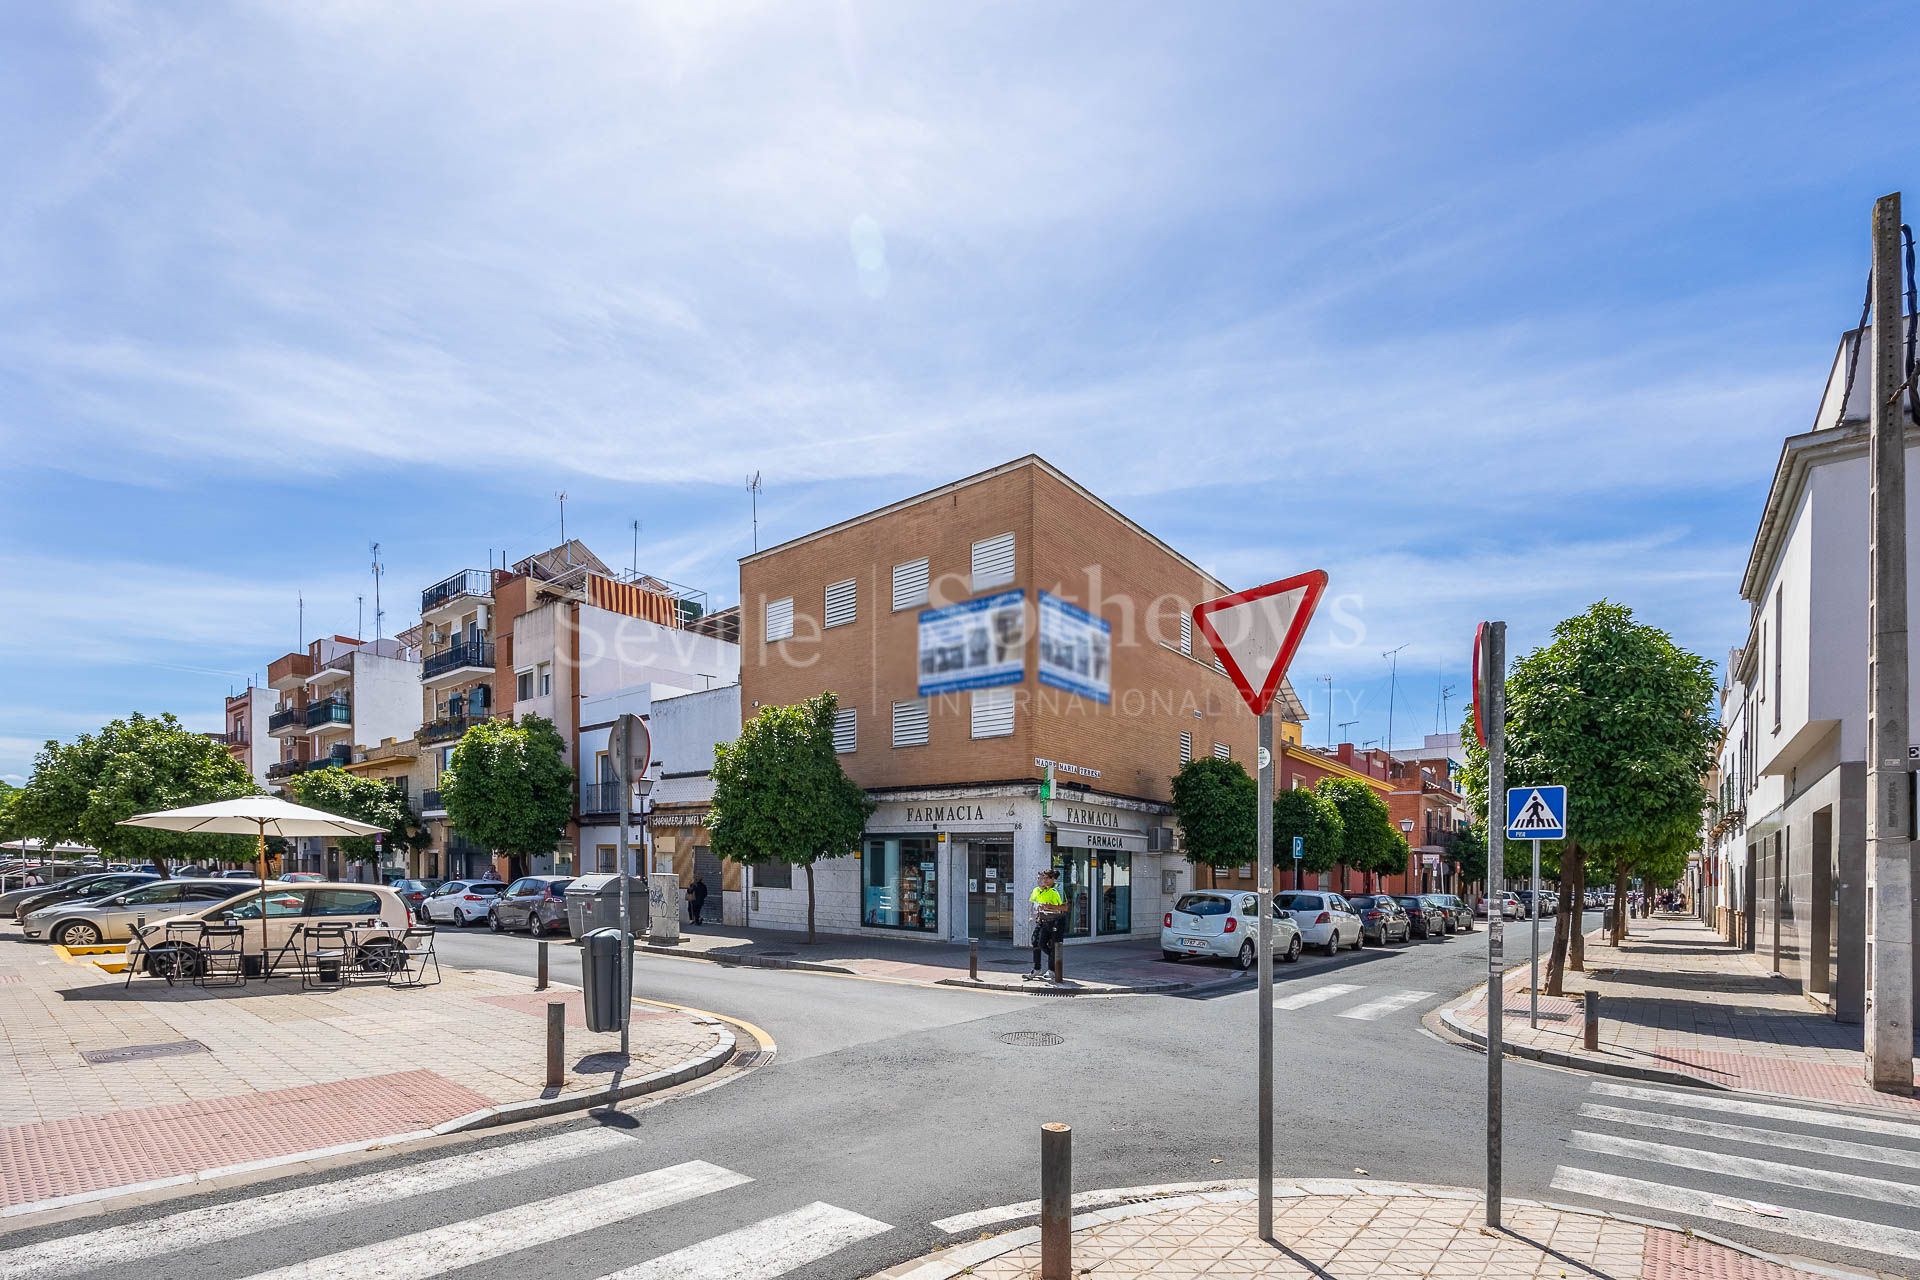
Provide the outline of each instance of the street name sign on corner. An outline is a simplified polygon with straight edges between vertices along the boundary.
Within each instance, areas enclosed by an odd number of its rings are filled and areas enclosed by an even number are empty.
[[[1560,840],[1566,837],[1567,788],[1563,785],[1509,787],[1507,794],[1507,824],[1506,838],[1512,840]]]
[[[1329,580],[1324,570],[1315,570],[1198,604],[1192,610],[1193,621],[1255,716],[1267,713]]]

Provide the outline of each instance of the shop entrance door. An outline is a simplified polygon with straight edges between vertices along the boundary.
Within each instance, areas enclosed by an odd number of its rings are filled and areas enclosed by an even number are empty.
[[[1013,890],[1013,853],[1011,840],[975,841],[969,843],[967,872],[968,884],[968,936],[985,940],[1011,941],[1013,937],[1014,911]]]

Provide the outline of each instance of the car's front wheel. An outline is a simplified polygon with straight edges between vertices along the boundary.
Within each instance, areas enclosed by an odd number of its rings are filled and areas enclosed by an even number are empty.
[[[1297,932],[1292,937],[1283,958],[1289,963],[1297,962],[1300,958],[1304,948],[1303,940]]]
[[[1248,940],[1242,946],[1236,958],[1236,965],[1242,972],[1253,968],[1256,962],[1256,953],[1254,943]]]
[[[74,921],[61,926],[56,932],[53,940],[60,945],[70,947],[89,947],[100,944],[101,934],[99,928],[91,923],[83,921]]]

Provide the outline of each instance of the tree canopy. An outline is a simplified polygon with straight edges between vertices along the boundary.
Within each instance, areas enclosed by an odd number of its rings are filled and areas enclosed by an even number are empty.
[[[1408,846],[1403,836],[1394,826],[1386,805],[1374,788],[1356,778],[1322,778],[1314,789],[1329,801],[1340,814],[1343,834],[1336,863],[1361,872],[1375,875],[1405,872]]]
[[[518,722],[487,720],[472,725],[455,745],[439,785],[450,822],[465,836],[493,852],[524,857],[549,853],[555,849],[574,810],[574,771],[565,762],[563,741],[550,720],[529,714]]]
[[[297,775],[289,781],[288,788],[297,802],[333,814],[384,827],[386,847],[402,853],[414,851],[424,846],[427,838],[404,795],[388,781],[364,777],[337,766]],[[350,862],[373,862],[378,856],[373,837],[339,838],[335,845]]]
[[[1292,862],[1291,847],[1294,836],[1303,837],[1302,871],[1318,874],[1332,870],[1339,862],[1344,845],[1345,829],[1340,810],[1327,796],[1316,790],[1300,788],[1276,791],[1273,803],[1274,852],[1278,869],[1285,870]]]
[[[815,933],[814,865],[820,858],[846,855],[856,850],[874,806],[862,789],[846,776],[832,742],[837,697],[826,691],[795,705],[765,707],[743,726],[736,741],[715,746],[714,794],[708,821],[713,853],[744,863],[780,862],[805,867],[808,891],[808,937]]]
[[[1172,791],[1176,818],[1182,831],[1186,856],[1192,861],[1215,867],[1245,865],[1255,861],[1257,845],[1257,784],[1239,761],[1204,755],[1185,763],[1173,780]]]

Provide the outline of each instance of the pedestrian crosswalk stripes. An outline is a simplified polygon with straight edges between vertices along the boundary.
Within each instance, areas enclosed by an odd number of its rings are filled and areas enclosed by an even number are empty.
[[[1430,998],[1436,993],[1419,990],[1399,990],[1385,995],[1352,1009],[1341,1011],[1337,1016],[1351,1020],[1371,1021]]]
[[[1295,992],[1277,997],[1274,1001],[1275,1008],[1288,1010],[1302,1008],[1356,992],[1364,990],[1364,986],[1355,984],[1331,983],[1323,986]]]
[[[749,1177],[702,1161],[693,1161],[574,1190],[517,1207],[516,1211],[457,1222],[307,1260],[259,1274],[253,1280],[361,1280],[373,1275],[382,1280],[423,1280],[506,1254],[523,1251],[752,1181]]]
[[[769,1280],[827,1256],[861,1240],[890,1230],[890,1225],[819,1201],[801,1208],[745,1226],[614,1273],[601,1280]]]
[[[115,1264],[242,1239],[260,1231],[377,1206],[620,1148],[642,1150],[638,1140],[618,1130],[601,1128],[493,1146],[392,1169],[351,1176],[328,1184],[324,1196],[303,1187],[72,1235],[0,1252],[0,1275],[10,1280],[41,1280],[98,1270]]]
[[[1915,1262],[1920,1260],[1920,1233],[1910,1226],[1920,1205],[1920,1125],[1884,1117],[1802,1105],[1788,1106],[1728,1093],[1650,1088],[1594,1081],[1588,1095],[1604,1100],[1581,1104],[1567,1139],[1567,1162],[1555,1169],[1550,1187],[1605,1202],[1657,1210],[1664,1217],[1678,1215]],[[1818,1131],[1838,1129],[1881,1139],[1867,1143]],[[1747,1124],[1702,1118],[1689,1111],[1738,1116]],[[1641,1176],[1650,1164],[1660,1170],[1652,1177]]]

